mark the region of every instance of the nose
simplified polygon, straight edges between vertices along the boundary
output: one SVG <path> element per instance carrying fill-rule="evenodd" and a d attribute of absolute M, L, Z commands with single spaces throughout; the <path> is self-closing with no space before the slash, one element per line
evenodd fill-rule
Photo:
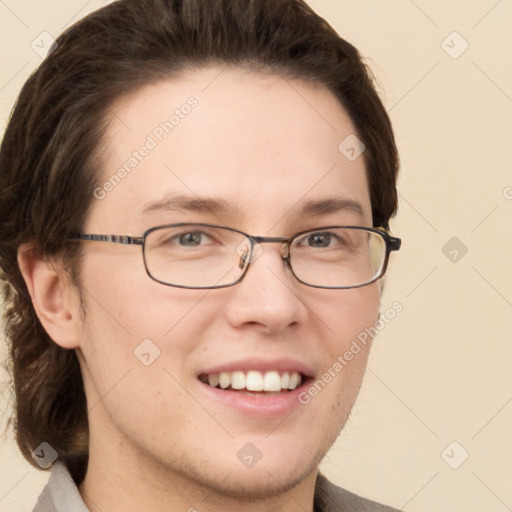
<path fill-rule="evenodd" d="M 295 327 L 304 322 L 307 316 L 307 308 L 300 298 L 300 294 L 302 285 L 294 278 L 283 257 L 283 250 L 281 245 L 272 243 L 258 246 L 255 250 L 256 257 L 250 264 L 243 279 L 236 285 L 229 289 L 229 298 L 225 310 L 228 321 L 234 327 L 251 326 L 267 334 L 278 334 Z"/>

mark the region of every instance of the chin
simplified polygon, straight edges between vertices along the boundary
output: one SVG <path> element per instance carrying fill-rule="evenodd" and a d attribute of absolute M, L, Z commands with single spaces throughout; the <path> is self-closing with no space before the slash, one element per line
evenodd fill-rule
<path fill-rule="evenodd" d="M 227 500 L 250 503 L 262 501 L 282 495 L 290 491 L 307 478 L 316 474 L 318 466 L 336 437 L 337 433 L 331 432 L 317 445 L 310 444 L 308 447 L 305 442 L 296 442 L 289 445 L 270 443 L 264 448 L 261 440 L 253 439 L 262 449 L 263 455 L 252 467 L 248 467 L 236 456 L 241 447 L 238 442 L 236 450 L 226 450 L 224 455 L 210 453 L 201 465 L 198 461 L 189 459 L 185 465 L 182 459 L 179 470 L 175 465 L 171 470 L 177 471 L 189 482 L 204 489 L 204 496 L 208 496 L 208 502 Z"/>
<path fill-rule="evenodd" d="M 259 469 L 255 467 L 241 470 L 236 469 L 226 474 L 224 478 L 219 481 L 214 481 L 211 474 L 196 475 L 197 480 L 201 481 L 208 494 L 238 501 L 247 503 L 260 501 L 273 498 L 284 494 L 290 491 L 317 470 L 321 457 L 317 460 L 313 460 L 306 466 L 288 468 L 286 472 L 282 466 L 269 468 L 262 465 Z"/>

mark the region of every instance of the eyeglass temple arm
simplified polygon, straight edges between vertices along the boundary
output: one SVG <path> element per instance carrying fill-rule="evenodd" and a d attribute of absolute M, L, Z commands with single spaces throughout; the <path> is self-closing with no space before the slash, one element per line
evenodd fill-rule
<path fill-rule="evenodd" d="M 401 247 L 401 239 L 396 237 L 391 236 L 388 229 L 384 227 L 380 226 L 376 228 L 375 229 L 384 233 L 387 244 L 389 252 L 394 251 L 398 251 Z"/>
<path fill-rule="evenodd" d="M 388 240 L 389 250 L 392 251 L 397 251 L 400 249 L 401 245 L 401 239 L 399 238 L 393 237 L 389 237 Z"/>
<path fill-rule="evenodd" d="M 85 240 L 92 241 L 107 242 L 116 243 L 130 245 L 128 244 L 139 245 L 143 245 L 143 237 L 134 237 L 127 235 L 109 235 L 87 234 L 79 235 L 70 237 L 71 240 Z"/>

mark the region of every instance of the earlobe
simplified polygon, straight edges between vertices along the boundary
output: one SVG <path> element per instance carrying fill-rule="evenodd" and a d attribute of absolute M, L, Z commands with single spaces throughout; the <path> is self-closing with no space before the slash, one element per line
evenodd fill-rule
<path fill-rule="evenodd" d="M 64 275 L 64 271 L 58 267 L 46 258 L 35 253 L 31 244 L 23 244 L 18 250 L 18 264 L 24 279 L 36 313 L 42 325 L 52 340 L 63 348 L 72 349 L 79 347 L 78 332 L 77 326 L 81 320 L 75 295 Z"/>

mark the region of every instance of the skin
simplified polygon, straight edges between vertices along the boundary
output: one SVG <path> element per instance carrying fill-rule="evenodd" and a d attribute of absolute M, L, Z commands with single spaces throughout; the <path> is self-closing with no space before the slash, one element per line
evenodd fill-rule
<path fill-rule="evenodd" d="M 358 334 L 377 320 L 380 296 L 379 283 L 348 290 L 315 289 L 298 283 L 281 260 L 279 244 L 264 244 L 264 251 L 251 265 L 245 278 L 236 286 L 214 290 L 189 290 L 165 286 L 150 279 L 144 269 L 140 247 L 85 241 L 82 271 L 84 318 L 80 315 L 79 298 L 56 263 L 36 258 L 24 247 L 18 257 L 38 315 L 54 342 L 78 352 L 84 376 L 90 423 L 90 458 L 88 472 L 79 490 L 90 511 L 236 510 L 253 511 L 312 510 L 317 467 L 346 422 L 359 390 L 367 361 L 368 345 L 307 405 L 299 405 L 287 416 L 266 418 L 245 414 L 209 397 L 196 376 L 204 369 L 245 358 L 265 359 L 293 358 L 308 364 L 317 379 L 347 350 Z M 338 151 L 339 144 L 356 129 L 332 93 L 323 87 L 237 69 L 216 67 L 187 72 L 178 78 L 154 84 L 118 100 L 112 107 L 108 141 L 103 151 L 104 177 L 106 181 L 166 118 L 193 95 L 200 104 L 112 191 L 100 200 L 93 197 L 85 233 L 141 235 L 147 228 L 176 221 L 224 224 L 254 235 L 287 237 L 299 231 L 332 224 L 372 226 L 370 200 L 363 157 L 351 162 Z M 238 212 L 183 212 L 160 210 L 143 215 L 143 207 L 170 192 L 195 196 L 221 198 Z M 299 202 L 333 197 L 349 199 L 361 204 L 362 214 L 347 210 L 318 215 L 297 215 Z M 162 351 L 151 366 L 144 366 L 132 352 L 147 337 Z M 246 469 L 236 454 L 249 441 L 263 454 L 260 462 Z"/>

